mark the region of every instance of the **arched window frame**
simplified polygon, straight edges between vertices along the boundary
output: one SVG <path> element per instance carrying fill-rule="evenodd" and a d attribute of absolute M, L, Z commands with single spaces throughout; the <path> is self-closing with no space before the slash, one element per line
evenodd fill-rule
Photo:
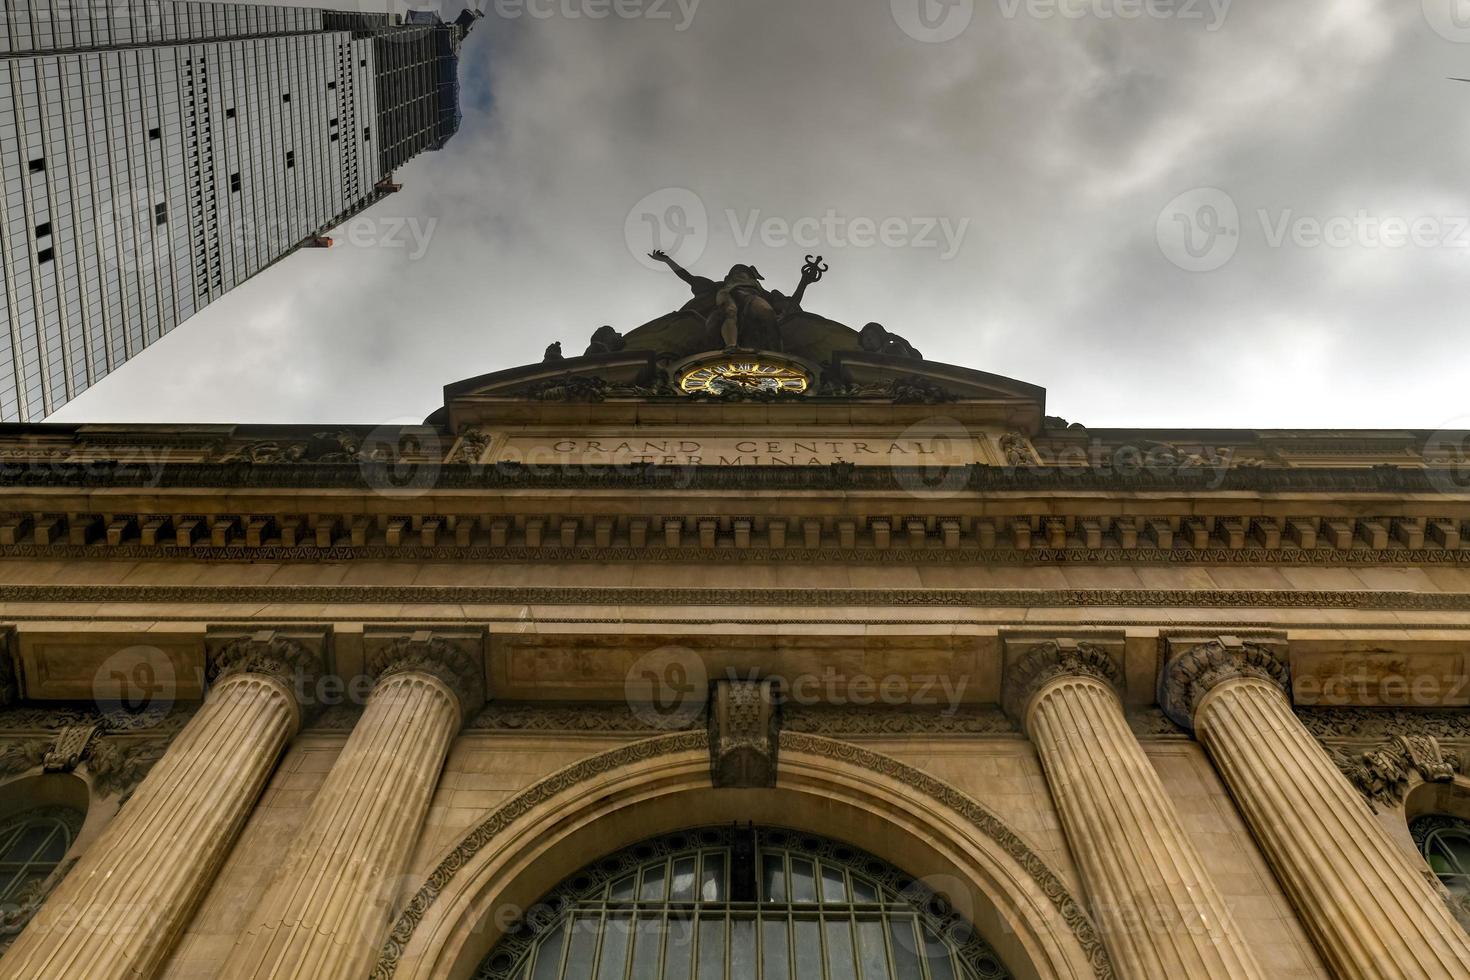
<path fill-rule="evenodd" d="M 70 806 L 48 805 L 19 811 L 0 820 L 0 948 L 7 944 L 34 914 L 56 883 L 66 858 L 81 831 L 86 815 Z M 39 828 L 43 833 L 26 842 L 26 835 Z"/>
<path fill-rule="evenodd" d="M 1457 898 L 1470 900 L 1470 820 L 1443 814 L 1426 814 L 1410 821 L 1410 833 L 1419 852 L 1439 880 Z M 1448 837 L 1457 837 L 1465 842 L 1466 854 L 1462 857 L 1443 844 Z"/>
<path fill-rule="evenodd" d="M 721 956 L 730 957 L 738 922 L 748 922 L 758 962 L 767 946 L 766 922 L 783 935 L 791 976 L 808 977 L 796 960 L 799 946 L 803 946 L 795 922 L 816 922 L 823 932 L 817 944 L 823 961 L 832 947 L 827 922 L 840 934 L 847 925 L 850 945 L 856 953 L 855 970 L 821 975 L 866 980 L 864 953 L 874 949 L 856 923 L 881 923 L 886 976 L 927 980 L 997 980 L 1011 976 L 999 958 L 967 920 L 933 889 L 866 851 L 838 842 L 793 830 L 726 826 L 687 830 L 644 841 L 592 863 L 564 881 L 528 911 L 481 963 L 474 980 L 542 980 L 536 956 L 560 938 L 560 963 L 568 963 L 567 922 L 598 918 L 595 934 L 596 979 L 642 976 L 637 956 L 639 935 L 635 921 L 663 915 L 669 933 L 675 920 L 690 923 L 688 937 L 699 944 L 695 923 L 712 918 L 722 922 Z M 912 922 L 910 945 L 924 948 L 923 965 L 912 975 L 898 967 L 894 923 Z M 622 966 L 605 972 L 601 960 L 607 936 L 617 931 Z M 794 862 L 811 862 L 811 892 L 798 895 Z M 688 978 L 702 980 L 701 953 L 694 952 Z M 708 870 L 710 857 L 717 858 L 719 887 L 713 885 Z M 774 888 L 772 857 L 778 859 L 783 887 Z M 688 884 L 675 888 L 681 867 Z M 626 924 L 616 931 L 607 927 L 614 921 Z M 563 977 L 561 967 L 549 975 Z"/>

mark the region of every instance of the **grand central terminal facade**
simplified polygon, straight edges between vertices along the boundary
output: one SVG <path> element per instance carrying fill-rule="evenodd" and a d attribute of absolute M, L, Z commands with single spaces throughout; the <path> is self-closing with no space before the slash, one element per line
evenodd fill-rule
<path fill-rule="evenodd" d="M 15 425 L 0 427 L 0 978 L 149 978 L 927 980 L 1014 978 L 1449 978 L 1470 976 L 1470 481 L 1461 439 L 1431 431 L 1099 430 L 1048 416 L 1042 388 L 930 359 L 878 323 L 857 330 L 802 310 L 814 262 L 791 298 L 766 289 L 747 266 L 714 283 L 672 266 L 694 294 L 685 308 L 625 333 L 603 327 L 580 356 L 552 344 L 544 361 L 455 383 L 423 426 Z"/>

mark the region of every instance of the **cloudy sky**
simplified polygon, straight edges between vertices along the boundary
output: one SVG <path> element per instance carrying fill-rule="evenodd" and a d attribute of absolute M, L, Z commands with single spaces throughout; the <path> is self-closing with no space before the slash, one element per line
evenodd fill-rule
<path fill-rule="evenodd" d="M 554 339 L 578 353 L 601 323 L 627 330 L 683 303 L 685 287 L 639 260 L 656 241 L 715 278 L 736 261 L 759 265 L 773 287 L 790 289 L 807 252 L 824 253 L 832 271 L 809 293 L 806 308 L 856 326 L 876 319 L 935 358 L 1046 386 L 1050 413 L 1092 425 L 1470 427 L 1466 312 L 1470 279 L 1470 86 L 1446 80 L 1470 72 L 1470 2 L 1455 0 L 923 0 L 483 0 L 488 13 L 464 46 L 464 126 L 451 144 L 399 172 L 406 189 L 337 234 L 337 247 L 298 254 L 226 296 L 54 417 L 58 421 L 416 422 L 439 405 L 444 383 L 537 359 Z"/>

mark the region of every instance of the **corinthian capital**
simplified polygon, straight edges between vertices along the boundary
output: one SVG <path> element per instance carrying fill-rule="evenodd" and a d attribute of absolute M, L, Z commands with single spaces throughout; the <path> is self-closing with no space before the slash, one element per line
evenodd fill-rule
<path fill-rule="evenodd" d="M 1050 682 L 1060 677 L 1089 677 L 1102 682 L 1116 692 L 1121 689 L 1122 673 L 1115 659 L 1101 645 L 1065 638 L 1060 638 L 1029 647 L 1006 669 L 1002 700 L 1004 709 L 1011 718 L 1024 724 L 1025 713 L 1035 695 Z"/>
<path fill-rule="evenodd" d="M 478 633 L 450 633 L 423 630 L 410 633 L 368 635 L 365 639 L 367 654 L 367 672 L 380 683 L 386 678 L 412 672 L 428 674 L 444 683 L 459 701 L 462 719 L 468 720 L 484 704 L 483 657 L 483 636 Z"/>
<path fill-rule="evenodd" d="M 1223 682 L 1243 678 L 1255 678 L 1277 687 L 1290 696 L 1289 666 L 1283 651 L 1230 636 L 1222 636 L 1188 648 L 1169 659 L 1160 675 L 1158 697 L 1159 706 L 1174 722 L 1193 732 L 1195 712 L 1204 696 Z"/>
<path fill-rule="evenodd" d="M 323 667 L 324 634 L 288 634 L 274 629 L 263 629 L 250 632 L 228 631 L 211 632 L 207 640 L 207 677 L 213 685 L 235 674 L 252 673 L 267 675 L 293 686 L 307 689 L 314 684 Z"/>

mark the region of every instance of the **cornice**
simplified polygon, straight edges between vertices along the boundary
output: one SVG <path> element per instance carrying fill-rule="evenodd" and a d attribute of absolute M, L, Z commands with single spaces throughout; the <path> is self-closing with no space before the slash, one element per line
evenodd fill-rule
<path fill-rule="evenodd" d="M 386 586 L 0 585 L 0 603 L 113 603 L 204 604 L 208 603 L 337 604 L 611 605 L 653 607 L 700 606 L 754 606 L 946 608 L 1022 607 L 1028 608 L 1116 607 L 1121 608 L 1312 609 L 1393 612 L 1470 612 L 1470 593 L 1322 590 L 978 589 L 900 589 L 760 588 L 744 589 L 494 586 Z"/>
<path fill-rule="evenodd" d="M 171 489 L 322 489 L 378 491 L 428 484 L 437 490 L 610 489 L 684 491 L 693 490 L 870 491 L 910 493 L 936 484 L 936 467 L 859 466 L 841 462 L 823 466 L 662 466 L 643 463 L 611 466 L 547 464 L 530 467 L 514 462 L 482 465 L 440 462 L 437 457 L 411 461 L 281 462 L 257 455 L 259 463 L 238 457 L 217 463 L 150 461 L 16 459 L 0 462 L 0 489 L 53 488 L 166 490 Z M 1363 467 L 1234 467 L 1220 470 L 1205 466 L 1110 470 L 1091 467 L 1013 467 L 969 464 L 942 469 L 945 492 L 1183 492 L 1194 494 L 1239 492 L 1338 494 L 1436 494 L 1470 492 L 1461 467 L 1385 466 Z"/>
<path fill-rule="evenodd" d="M 965 565 L 1036 567 L 1076 565 L 1187 565 L 1330 567 L 1433 566 L 1470 567 L 1470 551 L 1435 548 L 1239 548 L 1034 548 L 1030 549 L 996 548 L 820 547 L 701 547 L 695 543 L 685 547 L 582 546 L 578 547 L 362 545 L 259 545 L 193 546 L 122 544 L 0 545 L 0 559 L 65 560 L 107 559 L 236 562 L 285 561 L 434 561 L 541 563 L 612 563 L 616 562 L 683 563 Z"/>

